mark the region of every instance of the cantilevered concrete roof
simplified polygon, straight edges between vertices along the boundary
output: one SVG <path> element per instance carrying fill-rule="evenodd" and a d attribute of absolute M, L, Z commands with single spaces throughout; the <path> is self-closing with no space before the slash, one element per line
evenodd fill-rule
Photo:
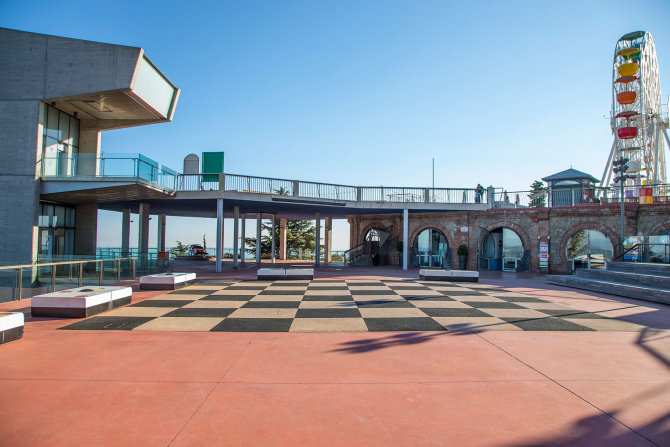
<path fill-rule="evenodd" d="M 175 110 L 180 91 L 147 57 L 142 48 L 102 43 L 0 28 L 0 100 L 19 101 L 36 100 L 49 102 L 62 111 L 72 114 L 76 112 L 83 128 L 105 130 L 171 121 Z"/>

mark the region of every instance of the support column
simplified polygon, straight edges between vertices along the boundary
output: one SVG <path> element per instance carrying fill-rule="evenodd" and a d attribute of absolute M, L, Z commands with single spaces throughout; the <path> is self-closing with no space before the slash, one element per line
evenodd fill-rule
<path fill-rule="evenodd" d="M 224 219 L 223 214 L 223 199 L 217 199 L 217 221 L 216 246 L 215 269 L 216 272 L 221 272 L 222 270 L 221 266 L 223 251 L 223 223 Z"/>
<path fill-rule="evenodd" d="M 403 251 L 402 255 L 403 259 L 403 270 L 407 270 L 409 261 L 409 227 L 408 220 L 409 214 L 408 209 L 404 209 L 403 214 Z"/>
<path fill-rule="evenodd" d="M 320 242 L 321 228 L 321 224 L 320 213 L 316 212 L 316 230 L 315 253 L 315 263 L 318 267 L 320 264 Z"/>
<path fill-rule="evenodd" d="M 274 264 L 275 262 L 276 240 L 276 215 L 272 215 L 271 237 L 271 263 Z"/>
<path fill-rule="evenodd" d="M 246 215 L 242 213 L 241 220 L 241 242 L 240 240 L 241 248 L 241 252 L 240 261 L 243 265 L 245 263 L 245 259 L 246 253 L 245 249 L 246 243 L 245 244 L 246 230 L 245 232 Z"/>
<path fill-rule="evenodd" d="M 122 239 L 121 248 L 122 256 L 125 257 L 129 256 L 130 252 L 130 213 L 131 209 L 123 209 L 122 220 Z"/>
<path fill-rule="evenodd" d="M 166 227 L 166 215 L 161 213 L 158 217 L 157 241 L 157 251 L 161 252 L 165 251 L 165 243 L 166 237 L 165 233 Z"/>
<path fill-rule="evenodd" d="M 283 218 L 280 220 L 279 237 L 280 235 L 279 248 L 279 260 L 287 260 L 286 247 L 286 233 L 287 219 Z"/>
<path fill-rule="evenodd" d="M 149 240 L 149 228 L 150 208 L 149 204 L 145 203 L 141 203 L 139 206 L 139 220 L 138 243 L 138 253 L 142 255 L 148 254 Z"/>
<path fill-rule="evenodd" d="M 239 231 L 239 206 L 234 206 L 234 214 L 233 221 L 234 219 L 233 236 L 233 266 L 234 268 L 238 267 L 238 263 Z"/>
<path fill-rule="evenodd" d="M 262 213 L 257 213 L 257 220 L 256 243 L 256 263 L 259 264 L 261 263 L 261 231 L 262 217 Z"/>
<path fill-rule="evenodd" d="M 324 220 L 324 263 L 331 263 L 332 237 L 332 218 L 327 216 Z"/>
<path fill-rule="evenodd" d="M 97 204 L 87 204 L 85 205 L 77 205 L 75 213 L 75 238 L 74 255 L 80 255 L 95 256 L 97 245 L 97 219 L 98 209 Z"/>

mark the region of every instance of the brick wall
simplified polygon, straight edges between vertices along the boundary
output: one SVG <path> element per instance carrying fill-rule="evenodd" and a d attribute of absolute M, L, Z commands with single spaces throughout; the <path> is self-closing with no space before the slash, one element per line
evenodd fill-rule
<path fill-rule="evenodd" d="M 458 258 L 455 251 L 462 243 L 469 248 L 468 269 L 477 270 L 477 257 L 479 245 L 488 231 L 503 227 L 516 231 L 530 255 L 529 268 L 532 273 L 570 273 L 570 262 L 566 259 L 565 252 L 567 243 L 572 236 L 579 231 L 589 229 L 600 231 L 608 237 L 613 245 L 615 256 L 619 254 L 620 236 L 620 208 L 616 206 L 603 206 L 599 207 L 588 207 L 525 209 L 502 209 L 467 212 L 463 211 L 422 213 L 409 213 L 409 247 L 413 246 L 414 240 L 424 228 L 437 228 L 444 233 L 453 252 L 452 268 L 458 268 Z M 656 204 L 644 205 L 632 204 L 626 206 L 625 213 L 626 235 L 647 235 L 658 234 L 670 228 L 670 204 Z M 351 248 L 362 243 L 366 231 L 375 225 L 384 226 L 393 225 L 392 236 L 397 235 L 402 241 L 403 227 L 402 213 L 396 214 L 348 216 L 351 234 Z M 539 241 L 549 241 L 549 268 L 539 269 Z"/>

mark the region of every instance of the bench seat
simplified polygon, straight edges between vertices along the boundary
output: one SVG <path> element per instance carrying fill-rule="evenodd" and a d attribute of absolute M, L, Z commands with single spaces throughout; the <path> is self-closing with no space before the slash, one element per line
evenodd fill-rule
<path fill-rule="evenodd" d="M 132 297 L 132 288 L 128 287 L 94 286 L 88 286 L 35 296 L 31 299 L 31 314 L 35 317 L 68 318 L 84 318 L 131 303 Z"/>
<path fill-rule="evenodd" d="M 196 273 L 163 273 L 159 274 L 149 275 L 140 277 L 140 290 L 174 290 L 194 284 L 196 280 Z"/>
<path fill-rule="evenodd" d="M 24 314 L 21 312 L 0 312 L 0 344 L 6 343 L 20 339 L 23 335 L 24 323 Z"/>
<path fill-rule="evenodd" d="M 444 281 L 457 282 L 478 282 L 479 274 L 477 271 L 460 270 L 447 270 L 425 269 L 420 269 L 420 279 L 423 280 Z"/>
<path fill-rule="evenodd" d="M 288 269 L 274 268 L 263 268 L 258 270 L 258 280 L 313 280 L 314 276 L 314 269 L 294 269 L 286 268 Z"/>

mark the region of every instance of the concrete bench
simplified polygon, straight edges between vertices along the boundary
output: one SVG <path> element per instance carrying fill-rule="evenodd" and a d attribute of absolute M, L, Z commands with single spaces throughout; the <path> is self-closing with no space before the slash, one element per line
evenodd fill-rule
<path fill-rule="evenodd" d="M 422 269 L 420 271 L 420 279 L 423 280 L 443 281 L 460 282 L 478 282 L 479 274 L 477 271 L 458 270 L 444 270 Z"/>
<path fill-rule="evenodd" d="M 196 280 L 196 273 L 164 273 L 162 274 L 149 275 L 140 277 L 140 290 L 174 290 L 194 284 Z"/>
<path fill-rule="evenodd" d="M 269 268 L 258 269 L 258 280 L 314 280 L 314 269 L 281 269 L 277 268 L 273 269 Z"/>
<path fill-rule="evenodd" d="M 0 312 L 0 344 L 10 342 L 22 338 L 24 326 L 24 314 L 20 312 Z"/>
<path fill-rule="evenodd" d="M 131 303 L 133 290 L 129 287 L 117 287 L 91 286 L 71 289 L 35 296 L 31 299 L 31 314 L 35 317 L 70 318 L 84 318 Z"/>

